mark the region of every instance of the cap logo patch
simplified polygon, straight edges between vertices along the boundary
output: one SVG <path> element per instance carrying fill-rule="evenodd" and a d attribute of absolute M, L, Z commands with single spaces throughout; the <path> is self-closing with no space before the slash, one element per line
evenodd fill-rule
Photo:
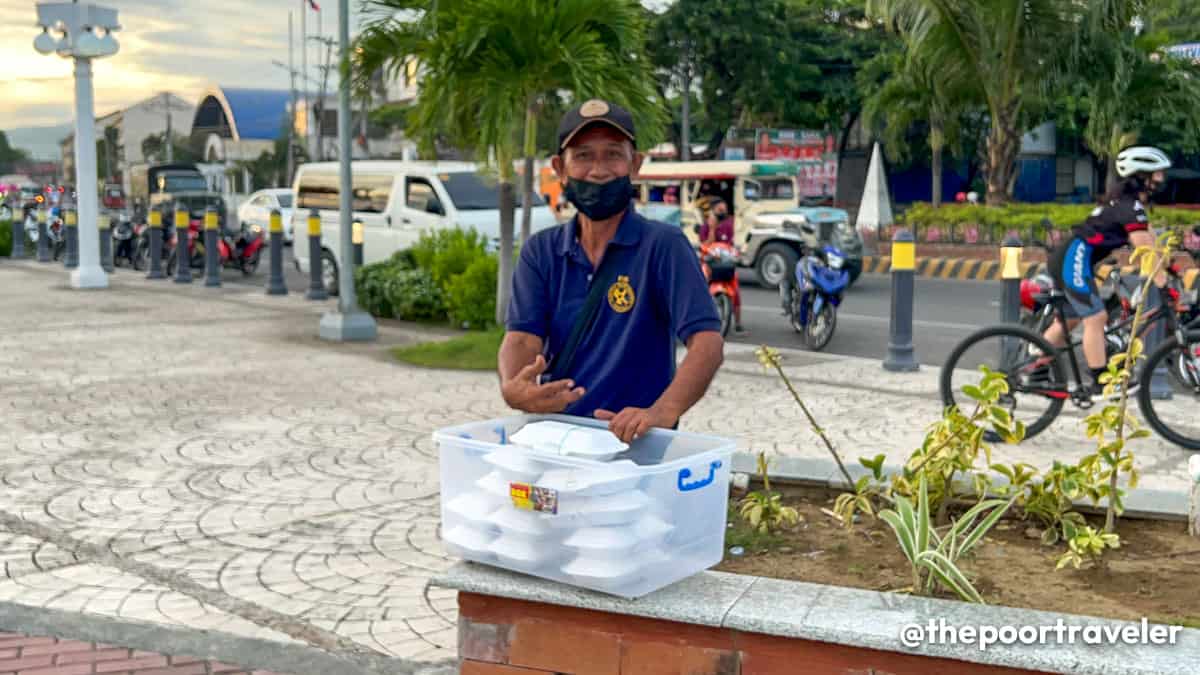
<path fill-rule="evenodd" d="M 610 109 L 607 103 L 601 100 L 593 99 L 584 103 L 580 108 L 579 112 L 582 117 L 597 117 L 602 116 L 608 113 Z"/>

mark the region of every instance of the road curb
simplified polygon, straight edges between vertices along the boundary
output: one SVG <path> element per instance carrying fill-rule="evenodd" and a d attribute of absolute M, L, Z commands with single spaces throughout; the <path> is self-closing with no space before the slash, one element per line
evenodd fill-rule
<path fill-rule="evenodd" d="M 920 276 L 943 279 L 960 280 L 992 281 L 1000 279 L 1000 262 L 996 260 L 986 260 L 970 258 L 940 257 L 928 257 L 917 260 L 915 273 Z M 889 274 L 891 265 L 891 256 L 864 256 L 863 261 L 863 272 L 870 274 Z M 1046 265 L 1042 262 L 1028 262 L 1021 265 L 1023 278 L 1029 279 L 1045 271 Z M 1185 286 L 1188 290 L 1196 290 L 1200 284 L 1200 269 L 1193 268 L 1185 271 L 1183 275 Z M 1138 267 L 1130 265 L 1120 267 L 1122 274 L 1129 276 L 1136 275 Z M 1105 277 L 1114 267 L 1110 265 L 1102 265 L 1097 268 L 1098 277 Z"/>

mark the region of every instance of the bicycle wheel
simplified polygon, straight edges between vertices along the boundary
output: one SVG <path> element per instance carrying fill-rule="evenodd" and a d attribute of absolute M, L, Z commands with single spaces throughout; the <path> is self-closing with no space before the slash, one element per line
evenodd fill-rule
<path fill-rule="evenodd" d="M 1200 331 L 1190 331 L 1185 336 L 1185 344 L 1181 346 L 1174 336 L 1160 344 L 1147 358 L 1141 372 L 1138 395 L 1138 404 L 1146 421 L 1153 430 L 1169 441 L 1190 450 L 1200 450 Z M 1182 369 L 1163 378 L 1172 394 L 1170 399 L 1155 398 L 1150 385 L 1157 368 Z"/>
<path fill-rule="evenodd" d="M 1010 390 L 997 403 L 1007 409 L 1012 417 L 1026 426 L 1025 438 L 1031 438 L 1049 426 L 1060 413 L 1068 394 L 1063 367 L 1057 352 L 1043 337 L 1016 325 L 998 325 L 982 329 L 964 339 L 950 354 L 941 372 L 940 391 L 945 406 L 957 405 L 964 414 L 970 414 L 974 408 L 970 399 L 962 393 L 966 385 L 978 385 L 983 376 L 980 366 L 1005 374 Z M 1000 436 L 989 429 L 984 436 L 990 442 L 1001 442 Z"/>

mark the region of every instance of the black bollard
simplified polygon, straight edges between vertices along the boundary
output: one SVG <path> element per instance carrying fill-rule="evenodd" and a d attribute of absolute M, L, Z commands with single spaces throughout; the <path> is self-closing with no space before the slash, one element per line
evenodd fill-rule
<path fill-rule="evenodd" d="M 308 252 L 310 272 L 310 288 L 306 295 L 306 299 L 313 300 L 325 300 L 329 298 L 323 282 L 323 261 L 321 239 L 321 222 L 319 213 L 317 209 L 312 209 L 307 221 L 309 245 Z"/>
<path fill-rule="evenodd" d="M 108 273 L 112 273 L 115 271 L 113 255 L 113 246 L 111 226 L 111 222 L 108 216 L 101 214 L 97 216 L 97 226 L 99 241 L 100 264 L 103 270 Z"/>
<path fill-rule="evenodd" d="M 895 233 L 892 246 L 891 267 L 891 279 L 892 297 L 888 351 L 882 367 L 886 370 L 896 372 L 913 372 L 919 370 L 919 364 L 915 361 L 912 330 L 913 314 L 915 262 L 915 240 L 911 232 L 901 229 Z"/>
<path fill-rule="evenodd" d="M 43 209 L 38 209 L 36 213 L 38 228 L 37 255 L 38 262 L 47 263 L 52 261 L 52 257 L 49 242 L 49 237 L 47 221 L 47 212 Z"/>
<path fill-rule="evenodd" d="M 1020 322 L 1020 286 L 1022 278 L 1021 265 L 1022 242 L 1015 234 L 1011 234 L 1003 241 L 1000 253 L 1001 259 L 1002 296 L 1000 302 L 1000 323 L 1007 323 L 1016 324 Z M 1011 363 L 1010 356 L 1011 340 L 1002 338 L 998 363 L 1003 364 Z"/>
<path fill-rule="evenodd" d="M 1169 374 L 1166 365 L 1162 365 L 1151 374 L 1150 383 L 1150 397 L 1155 400 L 1169 400 L 1173 398 L 1172 388 L 1168 379 Z M 1155 321 L 1144 334 L 1143 354 L 1151 354 L 1166 338 L 1166 327 L 1164 321 Z M 1143 315 L 1157 308 L 1165 308 L 1165 303 L 1160 290 L 1155 284 L 1151 283 L 1145 300 L 1146 304 L 1143 310 Z M 1146 276 L 1138 276 L 1139 287 L 1146 281 Z M 1143 266 L 1143 274 L 1152 270 Z M 1170 358 L 1161 362 L 1165 364 Z M 1136 372 L 1133 377 L 1137 376 Z"/>
<path fill-rule="evenodd" d="M 220 253 L 218 243 L 218 235 L 219 219 L 216 209 L 210 206 L 206 210 L 204 217 L 204 236 L 206 271 L 205 287 L 221 287 L 221 268 Z M 231 250 L 230 255 L 234 255 Z"/>
<path fill-rule="evenodd" d="M 284 234 L 281 214 L 279 210 L 275 209 L 270 213 L 269 234 L 270 273 L 266 290 L 267 295 L 286 295 L 288 290 L 284 280 L 283 267 Z"/>
<path fill-rule="evenodd" d="M 149 263 L 149 269 L 146 276 L 147 279 L 165 279 L 162 262 L 163 235 L 162 218 L 162 212 L 155 207 L 147 213 L 148 223 Z"/>
<path fill-rule="evenodd" d="M 175 283 L 192 283 L 192 278 L 190 266 L 191 262 L 191 256 L 188 245 L 190 212 L 181 203 L 176 205 L 173 221 L 175 232 L 175 243 L 174 252 L 176 260 L 176 270 Z"/>
<path fill-rule="evenodd" d="M 64 257 L 64 266 L 68 269 L 74 269 L 78 267 L 79 256 L 78 247 L 78 224 L 77 219 L 78 213 L 74 210 L 67 210 L 64 215 L 64 219 L 66 242 L 66 253 Z"/>

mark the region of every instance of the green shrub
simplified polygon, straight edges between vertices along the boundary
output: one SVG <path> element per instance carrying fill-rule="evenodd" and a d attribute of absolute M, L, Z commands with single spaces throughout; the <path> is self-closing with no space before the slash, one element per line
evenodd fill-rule
<path fill-rule="evenodd" d="M 12 245 L 12 226 L 10 221 L 0 221 L 0 257 L 7 257 L 11 255 Z"/>
<path fill-rule="evenodd" d="M 1008 234 L 1016 234 L 1026 241 L 1035 239 L 1047 243 L 1054 243 L 1074 226 L 1082 222 L 1096 206 L 1090 204 L 1014 203 L 999 207 L 965 204 L 947 204 L 935 210 L 929 203 L 919 202 L 911 205 L 898 220 L 898 224 L 912 230 L 918 242 L 940 242 L 1000 244 Z M 1157 206 L 1150 214 L 1151 221 L 1157 228 L 1178 227 L 1200 223 L 1200 211 Z"/>
<path fill-rule="evenodd" d="M 366 311 L 377 317 L 416 320 L 445 319 L 446 313 L 443 291 L 434 283 L 428 271 L 412 268 L 403 257 L 394 257 L 388 260 L 364 266 L 356 270 L 355 281 L 360 306 Z"/>
<path fill-rule="evenodd" d="M 473 329 L 485 329 L 495 324 L 496 296 L 498 273 L 498 258 L 489 254 L 474 260 L 464 272 L 452 278 L 446 288 L 446 303 L 449 316 L 456 325 L 466 324 Z"/>
<path fill-rule="evenodd" d="M 416 269 L 414 270 L 399 270 L 390 277 L 387 291 L 391 308 L 394 312 L 396 318 L 407 320 L 432 320 L 445 319 L 447 315 L 444 294 L 426 270 Z"/>
<path fill-rule="evenodd" d="M 485 238 L 473 229 L 466 230 L 455 228 L 422 233 L 417 243 L 413 247 L 411 253 L 412 258 L 418 268 L 427 270 L 441 289 L 446 290 L 450 281 L 453 277 L 466 271 L 474 261 L 487 255 Z"/>

